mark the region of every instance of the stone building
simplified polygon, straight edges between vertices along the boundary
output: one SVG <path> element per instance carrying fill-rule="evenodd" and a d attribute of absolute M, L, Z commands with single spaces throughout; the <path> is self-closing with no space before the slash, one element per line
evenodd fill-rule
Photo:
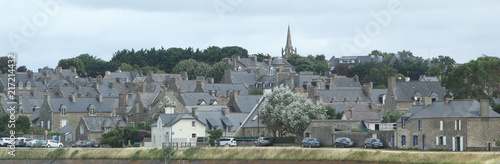
<path fill-rule="evenodd" d="M 397 147 L 402 148 L 431 149 L 437 149 L 457 151 L 472 150 L 491 150 L 496 146 L 495 142 L 500 136 L 500 130 L 498 126 L 500 123 L 500 115 L 491 109 L 487 100 L 482 100 L 479 102 L 475 100 L 447 100 L 444 102 L 436 102 L 423 109 L 413 108 L 408 111 L 413 112 L 417 114 L 410 113 L 406 113 L 397 123 L 396 139 Z"/>
<path fill-rule="evenodd" d="M 444 87 L 442 87 L 440 82 L 430 81 L 409 81 L 409 79 L 405 79 L 404 81 L 396 81 L 396 77 L 389 77 L 388 82 L 387 93 L 385 97 L 385 109 L 391 111 L 407 109 L 414 105 L 426 105 L 430 104 L 434 102 L 443 102 L 446 91 Z"/>

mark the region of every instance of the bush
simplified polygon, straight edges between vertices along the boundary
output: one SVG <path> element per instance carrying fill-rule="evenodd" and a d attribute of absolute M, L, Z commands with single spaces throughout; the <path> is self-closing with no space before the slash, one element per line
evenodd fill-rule
<path fill-rule="evenodd" d="M 295 143 L 295 137 L 271 137 L 272 143 Z"/>

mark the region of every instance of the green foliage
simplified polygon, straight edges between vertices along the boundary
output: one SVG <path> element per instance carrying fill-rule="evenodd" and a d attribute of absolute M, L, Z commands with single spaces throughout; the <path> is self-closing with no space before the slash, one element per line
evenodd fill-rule
<path fill-rule="evenodd" d="M 173 148 L 171 147 L 168 147 L 164 148 L 159 148 L 161 149 L 156 148 L 150 149 L 147 153 L 148 156 L 146 157 L 149 159 L 153 159 L 162 160 L 173 151 Z"/>
<path fill-rule="evenodd" d="M 373 88 L 375 89 L 384 89 L 388 88 L 384 85 L 378 85 Z"/>
<path fill-rule="evenodd" d="M 292 136 L 288 136 L 290 137 L 271 137 L 272 143 L 295 143 L 295 140 L 296 138 Z"/>
<path fill-rule="evenodd" d="M 19 115 L 17 119 L 16 120 L 16 124 L 15 122 L 16 128 L 16 133 L 19 132 L 24 132 L 26 135 L 29 131 L 30 127 L 30 123 L 29 118 L 25 115 Z"/>
<path fill-rule="evenodd" d="M 336 111 L 333 107 L 329 106 L 326 106 L 327 111 L 328 119 L 341 119 L 342 117 L 343 112 L 336 112 Z"/>
<path fill-rule="evenodd" d="M 61 148 L 57 148 L 57 149 L 48 153 L 49 160 L 50 159 L 54 159 L 52 160 L 61 159 L 64 154 L 65 154 L 67 149 Z"/>
<path fill-rule="evenodd" d="M 29 132 L 27 134 L 29 133 L 30 135 L 32 131 L 34 135 L 44 135 L 44 129 L 42 127 L 38 126 L 34 127 L 35 126 L 30 126 Z"/>
<path fill-rule="evenodd" d="M 222 137 L 223 131 L 220 129 L 216 129 L 214 130 L 210 130 L 206 132 L 209 134 L 209 144 L 213 146 L 216 145 L 218 146 L 219 141 L 218 140 Z M 217 141 L 217 144 L 214 142 Z"/>
<path fill-rule="evenodd" d="M 263 95 L 263 90 L 259 89 L 255 89 L 251 91 L 250 90 L 249 95 Z"/>
<path fill-rule="evenodd" d="M 80 76 L 85 77 L 89 76 L 91 77 L 95 77 L 100 74 L 100 75 L 104 75 L 104 71 L 108 70 L 110 71 L 114 71 L 118 68 L 119 64 L 107 62 L 101 59 L 91 55 L 87 54 L 82 54 L 74 58 L 67 59 L 63 59 L 58 62 L 58 67 L 62 67 L 64 69 L 68 69 L 74 66 L 77 70 L 77 74 Z"/>
<path fill-rule="evenodd" d="M 336 67 L 330 72 L 340 75 L 346 75 L 348 74 L 350 70 L 349 65 L 341 63 L 342 64 L 338 64 L 334 66 Z"/>
<path fill-rule="evenodd" d="M 402 113 L 398 111 L 393 111 L 395 112 L 388 111 L 386 115 L 382 117 L 382 121 L 380 122 L 385 123 L 395 123 L 400 117 L 401 119 Z"/>
<path fill-rule="evenodd" d="M 203 62 L 197 62 L 196 60 L 192 59 L 187 59 L 189 60 L 184 60 L 178 63 L 173 69 L 173 73 L 187 72 L 188 74 L 189 79 L 196 79 L 197 76 L 204 76 L 208 73 L 209 65 Z"/>
<path fill-rule="evenodd" d="M 494 104 L 492 107 L 495 112 L 500 113 L 500 104 Z M 500 145 L 499 144 L 499 146 L 500 146 Z"/>
<path fill-rule="evenodd" d="M 483 99 L 487 98 L 500 97 L 500 92 L 498 88 L 500 84 L 500 59 L 496 57 L 491 57 L 483 56 L 474 61 L 474 60 L 462 65 L 455 68 L 442 78 L 441 83 L 447 90 L 449 92 L 453 93 L 453 97 L 456 99 Z"/>
<path fill-rule="evenodd" d="M 257 54 L 256 55 L 258 63 L 259 62 L 263 62 L 265 58 L 266 59 L 271 59 L 271 56 L 269 54 L 265 54 L 265 56 L 263 53 L 259 53 Z"/>
<path fill-rule="evenodd" d="M 316 74 L 326 75 L 324 74 L 329 71 L 329 68 L 328 63 L 325 59 L 324 55 L 318 55 L 315 57 L 311 56 L 313 55 L 308 55 L 307 57 L 303 57 L 299 55 L 295 54 L 292 54 L 287 60 L 289 63 L 295 67 L 296 72 L 309 71 L 313 72 Z"/>
<path fill-rule="evenodd" d="M 279 86 L 281 87 L 277 87 L 267 96 L 259 110 L 259 120 L 263 123 L 267 125 L 271 130 L 280 132 L 280 136 L 286 135 L 288 133 L 294 134 L 298 136 L 302 136 L 303 131 L 306 129 L 312 119 L 323 119 L 327 118 L 327 110 L 325 105 L 321 104 L 317 105 L 312 103 L 306 96 L 298 93 L 294 93 L 287 87 Z"/>
<path fill-rule="evenodd" d="M 7 56 L 3 56 L 1 57 L 0 58 L 0 69 L 2 73 L 7 73 L 9 69 L 8 64 L 9 58 Z"/>
<path fill-rule="evenodd" d="M 50 131 L 50 133 L 49 131 L 47 135 L 50 136 L 60 136 L 63 134 L 55 131 Z"/>
<path fill-rule="evenodd" d="M 59 60 L 58 65 L 58 67 L 62 67 L 62 69 L 70 69 L 72 67 L 76 68 L 77 72 L 77 74 L 81 76 L 86 74 L 85 67 L 84 63 L 79 59 L 77 58 L 72 58 L 68 59 L 63 59 Z"/>
<path fill-rule="evenodd" d="M 124 142 L 123 135 L 123 130 L 119 128 L 114 128 L 114 129 L 102 134 L 102 138 L 100 143 L 104 145 L 109 145 L 112 147 L 123 147 Z"/>
<path fill-rule="evenodd" d="M 216 83 L 220 83 L 224 75 L 224 70 L 228 67 L 227 64 L 221 61 L 216 63 L 211 66 L 207 73 L 207 77 L 211 77 L 214 78 L 214 82 Z"/>
<path fill-rule="evenodd" d="M 397 70 L 393 68 L 386 65 L 378 64 L 377 65 L 377 66 L 370 69 L 370 73 L 366 76 L 365 82 L 373 82 L 374 87 L 375 86 L 382 85 L 387 85 L 387 81 L 388 77 L 393 76 L 394 76 L 397 74 Z"/>

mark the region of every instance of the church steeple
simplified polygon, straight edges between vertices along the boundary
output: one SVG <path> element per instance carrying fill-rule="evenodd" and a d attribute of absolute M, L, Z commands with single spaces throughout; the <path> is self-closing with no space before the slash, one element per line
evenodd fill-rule
<path fill-rule="evenodd" d="M 286 59 L 293 54 L 296 54 L 297 53 L 297 49 L 292 46 L 291 35 L 290 28 L 289 24 L 288 27 L 287 40 L 286 45 L 284 49 L 282 47 L 282 58 L 285 59 Z"/>

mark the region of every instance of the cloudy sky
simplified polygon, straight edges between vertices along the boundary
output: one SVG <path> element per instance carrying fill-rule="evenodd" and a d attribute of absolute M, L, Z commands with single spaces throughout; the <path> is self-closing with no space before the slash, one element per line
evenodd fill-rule
<path fill-rule="evenodd" d="M 0 54 L 6 55 L 10 52 L 18 52 L 18 65 L 24 65 L 33 70 L 46 66 L 55 67 L 60 59 L 71 58 L 87 52 L 108 62 L 116 51 L 124 49 L 136 49 L 156 47 L 190 47 L 204 49 L 213 45 L 221 47 L 228 46 L 239 46 L 247 49 L 250 54 L 259 53 L 281 56 L 281 48 L 285 46 L 287 28 L 290 24 L 293 44 L 301 55 L 311 55 L 324 54 L 328 59 L 332 56 L 366 55 L 375 49 L 387 52 L 396 52 L 402 50 L 410 50 L 417 56 L 429 58 L 441 55 L 450 56 L 461 64 L 477 58 L 483 54 L 490 56 L 500 56 L 500 32 L 500 1 L 457 1 L 453 0 L 433 1 L 374 1 L 370 0 L 362 1 L 344 0 L 340 1 L 318 0 L 313 2 L 282 0 L 269 1 L 257 0 L 192 0 L 188 1 L 156 0 L 131 1 L 115 0 L 104 1 L 90 0 L 83 1 L 67 0 L 42 0 L 36 1 L 18 0 L 14 1 L 0 0 L 0 35 Z"/>

